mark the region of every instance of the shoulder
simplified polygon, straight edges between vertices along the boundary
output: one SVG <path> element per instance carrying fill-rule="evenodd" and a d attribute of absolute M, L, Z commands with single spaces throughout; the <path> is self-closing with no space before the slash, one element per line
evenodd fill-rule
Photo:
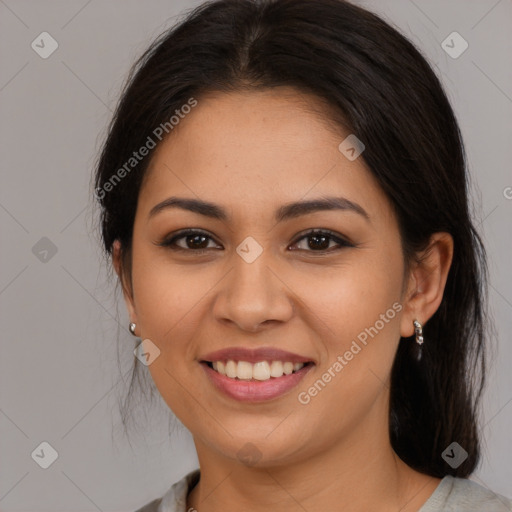
<path fill-rule="evenodd" d="M 423 506 L 419 512 L 512 512 L 512 500 L 494 492 L 472 480 L 453 477 L 448 475 L 444 477 L 435 491 Z"/>
<path fill-rule="evenodd" d="M 160 498 L 154 500 L 142 507 L 136 510 L 138 511 L 135 512 L 157 512 L 159 511 L 159 507 L 161 503 L 162 499 Z"/>
<path fill-rule="evenodd" d="M 186 506 L 187 496 L 191 489 L 196 485 L 199 480 L 200 475 L 199 468 L 190 472 L 180 480 L 173 484 L 169 490 L 160 498 L 154 500 L 142 507 L 136 510 L 135 512 L 186 512 Z"/>

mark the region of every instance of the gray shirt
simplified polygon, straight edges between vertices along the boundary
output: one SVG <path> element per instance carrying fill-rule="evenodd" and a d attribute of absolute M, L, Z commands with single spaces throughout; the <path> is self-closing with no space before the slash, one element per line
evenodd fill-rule
<path fill-rule="evenodd" d="M 447 475 L 441 481 L 436 489 L 418 512 L 512 512 L 512 500 L 499 495 L 471 480 L 461 478 L 457 478 Z M 163 497 L 154 500 L 135 512 L 186 512 L 186 501 L 188 493 L 199 482 L 200 470 L 196 469 L 185 476 L 171 487 Z"/>

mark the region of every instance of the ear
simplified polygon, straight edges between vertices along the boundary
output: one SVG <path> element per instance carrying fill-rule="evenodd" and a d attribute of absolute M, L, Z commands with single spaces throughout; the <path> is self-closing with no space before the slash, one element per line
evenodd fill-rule
<path fill-rule="evenodd" d="M 131 285 L 127 280 L 126 274 L 127 274 L 126 270 L 123 265 L 121 244 L 119 240 L 115 240 L 113 244 L 112 259 L 114 268 L 121 284 L 124 298 L 131 322 L 137 323 L 137 318 Z"/>
<path fill-rule="evenodd" d="M 453 256 L 453 237 L 448 233 L 440 232 L 432 235 L 429 242 L 429 246 L 419 255 L 418 262 L 414 262 L 410 272 L 408 285 L 404 300 L 404 312 L 401 319 L 401 337 L 408 337 L 414 334 L 413 320 L 417 319 L 423 326 L 437 310 L 442 300 L 447 279 Z"/>

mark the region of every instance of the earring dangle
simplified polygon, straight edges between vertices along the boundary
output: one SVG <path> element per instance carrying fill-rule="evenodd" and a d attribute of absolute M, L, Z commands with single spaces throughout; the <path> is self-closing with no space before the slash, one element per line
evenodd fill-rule
<path fill-rule="evenodd" d="M 134 336 L 136 336 L 135 332 L 136 324 L 132 322 L 129 325 L 129 329 L 130 333 Z"/>
<path fill-rule="evenodd" d="M 420 345 L 422 345 L 424 341 L 423 335 L 422 326 L 419 321 L 415 320 L 413 322 L 415 328 L 416 342 Z"/>
<path fill-rule="evenodd" d="M 419 321 L 415 320 L 413 322 L 415 330 L 416 347 L 415 356 L 415 357 L 418 362 L 421 361 L 422 357 L 422 345 L 424 342 L 423 334 L 422 325 Z"/>

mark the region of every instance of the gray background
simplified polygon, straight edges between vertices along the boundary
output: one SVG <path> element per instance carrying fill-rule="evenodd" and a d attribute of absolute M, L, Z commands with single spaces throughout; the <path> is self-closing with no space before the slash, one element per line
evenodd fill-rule
<path fill-rule="evenodd" d="M 1 164 L 0 219 L 2 232 L 0 282 L 1 340 L 0 391 L 0 511 L 41 511 L 131 510 L 164 493 L 171 484 L 198 465 L 189 433 L 179 427 L 170 438 L 167 434 L 167 408 L 161 399 L 145 426 L 146 436 L 135 436 L 131 446 L 121 433 L 116 401 L 127 391 L 117 365 L 116 339 L 119 331 L 124 372 L 131 366 L 133 340 L 126 330 L 127 316 L 106 276 L 91 217 L 90 175 L 108 120 L 131 63 L 155 36 L 178 20 L 177 15 L 201 2 L 168 0 L 134 1 L 48 1 L 0 0 L 0 160 Z M 511 0 L 431 1 L 386 0 L 361 2 L 395 25 L 424 51 L 442 79 L 459 120 L 467 148 L 473 184 L 474 216 L 490 254 L 490 298 L 495 328 L 495 355 L 485 396 L 482 423 L 485 440 L 482 464 L 472 479 L 512 498 L 512 471 L 510 431 L 512 416 L 512 339 L 512 279 L 510 270 L 512 195 L 511 155 L 512 97 L 510 56 L 512 52 L 512 4 Z M 30 454 L 45 440 L 58 451 L 58 459 L 46 471 L 36 464 Z M 457 60 L 449 57 L 440 44 L 452 31 L 459 32 L 470 46 Z M 60 46 L 48 59 L 42 59 L 30 46 L 42 31 L 48 31 Z M 37 242 L 46 236 L 58 251 L 53 255 L 47 241 Z"/>

